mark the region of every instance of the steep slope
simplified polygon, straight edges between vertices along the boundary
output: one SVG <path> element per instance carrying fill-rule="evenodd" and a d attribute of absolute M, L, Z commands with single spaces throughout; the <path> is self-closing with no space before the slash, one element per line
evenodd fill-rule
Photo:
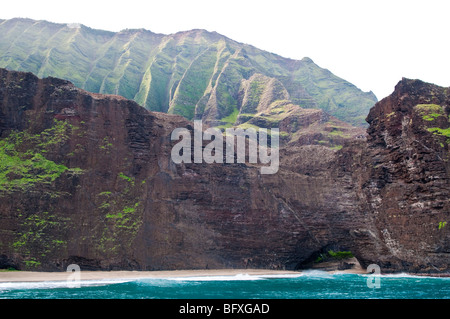
<path fill-rule="evenodd" d="M 382 268 L 437 269 L 450 265 L 450 234 L 448 225 L 450 214 L 450 96 L 448 88 L 444 88 L 417 80 L 402 79 L 397 85 L 393 94 L 376 104 L 369 114 L 368 145 L 366 152 L 366 164 L 362 174 L 365 181 L 363 185 L 367 211 L 373 220 L 378 231 L 375 235 L 387 246 L 379 251 L 378 263 Z"/>
<path fill-rule="evenodd" d="M 284 58 L 232 40 L 214 32 L 194 30 L 168 35 L 156 34 L 146 30 L 126 30 L 116 33 L 91 29 L 82 25 L 67 25 L 25 19 L 0 20 L 0 66 L 12 70 L 33 72 L 40 77 L 53 76 L 69 80 L 79 87 L 91 92 L 120 95 L 133 100 L 150 110 L 182 115 L 188 119 L 203 119 L 204 124 L 230 126 L 236 124 L 237 118 L 241 113 L 240 123 L 259 106 L 259 110 L 279 100 L 287 100 L 304 108 L 320 108 L 339 119 L 358 126 L 366 125 L 364 119 L 377 99 L 371 92 L 365 93 L 346 81 L 321 68 L 308 58 L 298 61 Z"/>
<path fill-rule="evenodd" d="M 370 125 L 368 138 L 348 138 L 340 150 L 298 139 L 280 149 L 280 168 L 277 174 L 261 175 L 258 164 L 175 164 L 171 158 L 171 151 L 176 142 L 170 139 L 173 129 L 184 127 L 192 132 L 193 124 L 182 117 L 148 111 L 134 102 L 121 97 L 88 93 L 63 80 L 53 78 L 39 79 L 32 74 L 0 70 L 0 267 L 37 270 L 64 270 L 70 263 L 77 263 L 83 269 L 150 269 L 250 268 L 292 269 L 306 267 L 328 249 L 351 251 L 364 267 L 374 263 L 381 266 L 382 272 L 405 271 L 432 272 L 449 270 L 449 174 L 448 157 L 449 99 L 448 90 L 418 81 L 402 80 L 393 95 L 376 104 L 368 118 Z M 307 132 L 324 115 L 315 110 L 304 119 Z M 301 119 L 294 114 L 288 118 Z"/>
<path fill-rule="evenodd" d="M 85 269 L 167 269 L 243 267 L 264 268 L 295 268 L 323 247 L 345 245 L 349 217 L 354 225 L 359 223 L 355 193 L 348 194 L 348 181 L 325 169 L 334 162 L 335 150 L 319 145 L 297 146 L 296 156 L 304 157 L 302 161 L 282 162 L 279 174 L 271 176 L 261 175 L 257 164 L 175 164 L 171 159 L 171 150 L 176 141 L 169 140 L 173 129 L 181 127 L 192 129 L 192 123 L 178 116 L 149 112 L 135 103 L 118 96 L 105 96 L 82 91 L 66 81 L 50 78 L 40 80 L 30 73 L 10 72 L 0 68 L 0 132 L 1 136 L 0 197 L 0 267 L 41 270 L 60 270 L 73 262 Z"/>

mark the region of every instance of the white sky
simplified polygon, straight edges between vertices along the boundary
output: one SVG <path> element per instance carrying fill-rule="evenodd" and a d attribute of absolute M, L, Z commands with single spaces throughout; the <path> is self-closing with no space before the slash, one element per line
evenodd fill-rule
<path fill-rule="evenodd" d="M 282 56 L 297 59 L 307 56 L 320 66 L 349 81 L 365 91 L 372 90 L 380 99 L 390 94 L 401 77 L 416 78 L 443 86 L 450 86 L 450 0 L 318 0 L 312 1 L 296 0 L 225 0 L 221 1 L 205 0 L 164 0 L 154 1 L 120 0 L 99 1 L 89 0 L 58 1 L 50 0 L 31 1 L 21 0 L 7 1 L 3 0 L 0 6 L 0 19 L 23 17 L 61 23 L 81 23 L 93 28 L 116 31 L 128 28 L 144 28 L 154 32 L 167 34 L 198 28 L 215 31 L 237 41 L 247 43 Z"/>

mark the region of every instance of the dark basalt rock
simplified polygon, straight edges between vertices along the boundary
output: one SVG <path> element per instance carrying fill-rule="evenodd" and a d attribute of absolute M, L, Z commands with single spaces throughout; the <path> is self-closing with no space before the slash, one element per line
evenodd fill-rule
<path fill-rule="evenodd" d="M 438 226 L 450 218 L 449 148 L 450 136 L 446 131 L 450 126 L 449 118 L 450 110 L 450 97 L 447 89 L 417 80 L 401 79 L 392 95 L 377 103 L 368 116 L 367 120 L 370 125 L 368 131 L 369 135 L 365 152 L 366 174 L 363 189 L 368 206 L 368 211 L 375 224 L 380 239 L 386 247 L 386 251 L 381 252 L 376 260 L 380 265 L 389 263 L 390 268 L 421 272 L 425 271 L 448 270 L 450 262 L 449 248 L 450 240 L 448 229 Z"/>
<path fill-rule="evenodd" d="M 171 159 L 171 149 L 177 142 L 169 139 L 173 129 L 183 127 L 192 130 L 192 123 L 179 116 L 150 112 L 133 102 L 120 97 L 94 94 L 78 89 L 68 82 L 52 78 L 39 79 L 31 74 L 0 69 L 0 134 L 3 158 L 12 164 L 0 166 L 0 266 L 11 265 L 21 269 L 48 270 L 65 270 L 68 264 L 79 263 L 81 268 L 110 270 L 116 269 L 153 270 L 221 268 L 246 268 L 297 269 L 310 262 L 317 253 L 327 249 L 351 251 L 363 267 L 376 262 L 385 271 L 449 271 L 449 228 L 441 223 L 449 220 L 449 189 L 448 142 L 445 137 L 427 130 L 434 124 L 445 130 L 448 126 L 449 98 L 445 89 L 417 81 L 402 79 L 393 95 L 376 104 L 369 114 L 368 138 L 353 138 L 339 151 L 323 146 L 298 143 L 284 146 L 280 149 L 280 169 L 276 175 L 262 175 L 257 164 L 175 164 Z M 426 121 L 417 104 L 439 104 L 446 120 Z"/>

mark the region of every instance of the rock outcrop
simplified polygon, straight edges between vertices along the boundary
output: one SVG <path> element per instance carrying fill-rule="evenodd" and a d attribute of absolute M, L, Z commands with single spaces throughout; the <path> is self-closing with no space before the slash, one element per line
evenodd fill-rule
<path fill-rule="evenodd" d="M 178 142 L 170 140 L 174 128 L 193 128 L 193 123 L 179 116 L 148 111 L 134 102 L 120 97 L 88 93 L 65 81 L 53 78 L 39 79 L 31 74 L 0 69 L 0 267 L 41 270 L 65 270 L 68 264 L 76 263 L 83 269 L 127 269 L 146 270 L 224 268 L 246 268 L 296 269 L 304 267 L 329 249 L 351 251 L 363 267 L 377 262 L 384 271 L 448 271 L 449 233 L 445 222 L 449 220 L 448 143 L 445 136 L 448 125 L 448 96 L 446 90 L 417 81 L 402 80 L 392 96 L 378 103 L 369 114 L 369 136 L 350 136 L 351 127 L 330 135 L 339 138 L 345 132 L 350 137 L 340 140 L 341 148 L 329 147 L 299 138 L 280 148 L 280 168 L 277 174 L 261 176 L 259 164 L 175 164 L 171 159 L 171 149 Z M 300 123 L 325 123 L 332 133 L 330 118 L 310 111 L 314 121 L 295 108 L 292 118 L 303 119 Z M 293 121 L 283 118 L 280 124 L 288 130 Z M 437 104 L 440 108 L 423 106 Z"/>
<path fill-rule="evenodd" d="M 448 269 L 450 262 L 450 239 L 447 224 L 450 216 L 450 148 L 450 97 L 448 89 L 440 87 L 417 80 L 402 79 L 397 85 L 393 94 L 381 101 L 372 108 L 367 119 L 370 126 L 368 130 L 368 144 L 365 153 L 365 166 L 362 171 L 363 179 L 362 189 L 366 197 L 364 202 L 377 230 L 376 236 L 383 244 L 383 248 L 379 250 L 377 262 L 382 268 L 411 269 L 418 271 L 429 270 Z"/>

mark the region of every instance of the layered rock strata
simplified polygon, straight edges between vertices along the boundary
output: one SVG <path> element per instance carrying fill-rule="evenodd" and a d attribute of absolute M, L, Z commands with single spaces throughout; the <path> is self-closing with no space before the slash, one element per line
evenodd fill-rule
<path fill-rule="evenodd" d="M 177 141 L 170 140 L 174 128 L 187 128 L 192 132 L 194 125 L 183 117 L 148 111 L 134 102 L 121 97 L 88 93 L 65 81 L 53 78 L 39 79 L 31 74 L 0 69 L 0 267 L 41 270 L 65 270 L 68 264 L 76 263 L 83 269 L 109 270 L 118 269 L 152 270 L 173 269 L 240 268 L 298 269 L 306 266 L 329 249 L 351 251 L 363 267 L 376 262 L 385 271 L 448 271 L 449 233 L 445 222 L 449 220 L 448 147 L 448 95 L 445 89 L 416 81 L 402 80 L 392 96 L 378 103 L 369 114 L 368 138 L 358 135 L 342 140 L 342 147 L 336 148 L 299 139 L 280 148 L 280 168 L 277 174 L 261 175 L 259 164 L 174 164 L 170 152 Z"/>

